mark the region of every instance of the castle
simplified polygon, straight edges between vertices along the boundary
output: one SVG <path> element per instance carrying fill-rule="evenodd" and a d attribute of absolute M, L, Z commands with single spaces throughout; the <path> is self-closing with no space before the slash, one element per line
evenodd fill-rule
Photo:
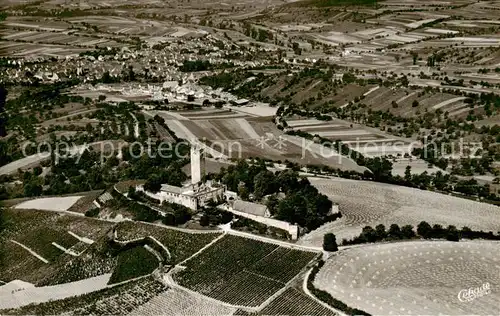
<path fill-rule="evenodd" d="M 200 147 L 200 145 L 192 144 L 190 155 L 191 159 L 191 182 L 181 187 L 163 184 L 159 192 L 155 193 L 148 192 L 144 190 L 143 186 L 139 186 L 135 189 L 139 191 L 143 191 L 148 195 L 163 202 L 165 201 L 183 205 L 193 210 L 198 210 L 199 207 L 203 207 L 209 200 L 220 201 L 224 198 L 225 186 L 216 184 L 210 181 L 202 182 L 202 173 L 204 173 L 204 156 Z"/>

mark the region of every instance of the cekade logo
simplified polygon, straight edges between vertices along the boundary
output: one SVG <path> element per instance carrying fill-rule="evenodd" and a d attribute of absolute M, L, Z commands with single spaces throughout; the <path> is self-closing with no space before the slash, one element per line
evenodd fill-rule
<path fill-rule="evenodd" d="M 479 297 L 481 297 L 487 295 L 491 293 L 491 290 L 489 282 L 486 282 L 480 287 L 465 289 L 461 290 L 458 294 L 458 299 L 462 302 L 470 302 Z"/>

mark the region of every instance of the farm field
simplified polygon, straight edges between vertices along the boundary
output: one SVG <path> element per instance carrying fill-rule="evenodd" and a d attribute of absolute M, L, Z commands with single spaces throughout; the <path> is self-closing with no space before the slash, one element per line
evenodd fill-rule
<path fill-rule="evenodd" d="M 230 235 L 226 235 L 220 240 L 201 253 L 187 262 L 185 269 L 175 274 L 174 278 L 181 285 L 205 295 L 229 304 L 241 306 L 257 307 L 289 282 L 315 257 L 317 253 L 285 248 L 277 245 Z"/>
<path fill-rule="evenodd" d="M 243 113 L 238 110 L 223 109 L 217 110 L 212 109 L 208 110 L 167 112 L 163 111 L 157 113 L 162 116 L 169 127 L 180 138 L 191 140 L 202 140 L 211 150 L 231 158 L 244 158 L 257 157 L 279 161 L 286 160 L 299 163 L 312 164 L 322 164 L 345 170 L 356 170 L 363 173 L 364 169 L 351 160 L 346 158 L 339 159 L 337 154 L 319 145 L 310 146 L 304 145 L 305 140 L 287 135 L 277 129 L 272 121 L 272 117 L 258 117 Z M 251 109 L 242 106 L 242 110 Z"/>
<path fill-rule="evenodd" d="M 389 315 L 404 314 L 425 315 L 442 313 L 450 315 L 479 314 L 485 315 L 498 313 L 498 309 L 500 276 L 498 272 L 500 268 L 499 243 L 487 241 L 448 242 L 444 241 L 413 241 L 405 242 L 362 246 L 339 251 L 327 261 L 315 278 L 314 285 L 350 306 L 364 310 L 369 313 Z M 458 298 L 460 291 L 483 286 L 486 282 L 490 284 L 490 293 L 470 301 L 460 301 Z"/>
<path fill-rule="evenodd" d="M 429 175 L 437 172 L 442 172 L 440 173 L 446 174 L 447 172 L 435 166 L 429 168 L 429 164 L 425 161 L 421 159 L 416 158 L 412 158 L 411 161 L 408 159 L 401 159 L 391 162 L 393 163 L 392 168 L 392 175 L 398 175 L 404 177 L 407 165 L 411 167 L 411 174 L 421 174 L 426 171 Z"/>
<path fill-rule="evenodd" d="M 345 121 L 336 119 L 329 121 L 322 121 L 315 119 L 294 119 L 286 121 L 290 130 L 297 131 L 301 131 L 322 137 L 334 142 L 338 140 L 347 145 L 353 150 L 359 152 L 367 157 L 386 156 L 404 156 L 404 154 L 410 154 L 410 140 L 395 136 L 386 134 L 380 131 L 371 128 L 356 124 L 349 123 Z"/>
<path fill-rule="evenodd" d="M 31 209 L 51 211 L 66 211 L 78 201 L 82 196 L 70 196 L 68 197 L 61 197 L 41 198 L 30 200 L 19 204 L 14 207 L 17 209 Z"/>
<path fill-rule="evenodd" d="M 257 313 L 259 315 L 287 315 L 291 316 L 308 315 L 313 315 L 334 316 L 338 314 L 323 306 L 299 290 L 291 287 L 286 290 L 269 304 Z"/>
<path fill-rule="evenodd" d="M 101 290 L 105 288 L 110 278 L 110 274 L 104 274 L 104 275 L 64 284 L 42 287 L 35 287 L 31 284 L 22 284 L 18 285 L 19 282 L 15 282 L 11 288 L 10 283 L 5 286 L 6 288 L 0 286 L 0 296 L 2 299 L 0 302 L 0 310 L 5 309 L 17 308 L 26 305 L 47 302 L 53 300 L 61 300 L 71 297 L 83 295 Z"/>
<path fill-rule="evenodd" d="M 3 268 L 0 272 L 0 279 L 7 281 L 22 277 L 26 281 L 32 282 L 38 278 L 39 269 L 44 269 L 63 258 L 72 257 L 64 251 L 70 252 L 77 247 L 84 249 L 97 238 L 103 235 L 111 228 L 112 224 L 83 217 L 57 214 L 53 212 L 26 210 L 10 209 L 3 212 L 8 233 L 2 236 L 2 247 L 8 250 L 4 252 Z"/>
<path fill-rule="evenodd" d="M 176 288 L 172 288 L 156 296 L 148 302 L 132 311 L 129 315 L 133 316 L 152 315 L 231 315 L 238 309 L 219 304 L 213 301 L 200 297 L 191 294 Z"/>
<path fill-rule="evenodd" d="M 82 280 L 88 277 L 92 277 L 111 272 L 113 265 L 109 265 L 109 269 L 104 268 L 103 261 L 97 259 L 102 257 L 104 252 L 102 238 L 111 228 L 115 224 L 85 217 L 68 215 L 47 211 L 8 209 L 3 212 L 3 218 L 8 232 L 2 236 L 0 246 L 3 254 L 2 267 L 0 271 L 0 280 L 7 282 L 18 279 L 38 285 L 52 285 Z M 68 267 L 73 267 L 79 262 L 83 262 L 79 269 L 72 270 Z M 86 270 L 94 270 L 91 274 Z"/>
<path fill-rule="evenodd" d="M 326 195 L 332 200 L 339 203 L 339 209 L 343 216 L 334 222 L 328 223 L 309 233 L 300 238 L 298 243 L 305 245 L 321 246 L 323 235 L 328 232 L 333 232 L 336 236 L 339 243 L 345 238 L 349 239 L 360 234 L 363 227 L 368 226 L 374 227 L 379 224 L 384 224 L 387 228 L 392 224 L 405 225 L 409 224 L 416 227 L 422 220 L 432 224 L 440 224 L 444 226 L 453 225 L 459 228 L 466 226 L 474 230 L 497 231 L 500 226 L 500 207 L 428 191 L 373 182 L 338 179 L 329 179 L 309 178 L 312 184 L 322 193 Z"/>
<path fill-rule="evenodd" d="M 167 290 L 166 286 L 150 277 L 147 277 L 118 286 L 105 288 L 101 290 L 79 296 L 33 305 L 30 305 L 15 309 L 0 310 L 0 313 L 14 315 L 46 315 L 51 314 L 51 315 L 67 313 L 82 315 L 94 314 L 101 315 L 122 315 L 130 312 Z"/>
<path fill-rule="evenodd" d="M 111 276 L 109 282 L 111 284 L 115 284 L 146 275 L 151 274 L 154 270 L 158 268 L 159 264 L 157 257 L 147 249 L 141 246 L 126 250 L 119 254 L 117 258 L 117 263 L 112 275 Z"/>

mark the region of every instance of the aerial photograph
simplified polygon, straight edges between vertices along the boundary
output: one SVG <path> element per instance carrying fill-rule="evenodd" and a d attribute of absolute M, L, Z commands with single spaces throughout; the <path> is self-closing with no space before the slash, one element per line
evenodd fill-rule
<path fill-rule="evenodd" d="M 500 0 L 0 0 L 0 315 L 271 316 L 438 315 L 500 315 Z"/>

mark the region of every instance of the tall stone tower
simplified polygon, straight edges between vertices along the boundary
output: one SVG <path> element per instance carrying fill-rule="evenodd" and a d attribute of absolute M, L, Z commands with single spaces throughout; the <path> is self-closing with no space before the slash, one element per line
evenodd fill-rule
<path fill-rule="evenodd" d="M 197 144 L 192 144 L 190 152 L 191 166 L 191 184 L 197 184 L 202 181 L 201 180 L 201 171 L 202 173 L 201 166 L 201 155 L 202 155 L 200 146 Z"/>

